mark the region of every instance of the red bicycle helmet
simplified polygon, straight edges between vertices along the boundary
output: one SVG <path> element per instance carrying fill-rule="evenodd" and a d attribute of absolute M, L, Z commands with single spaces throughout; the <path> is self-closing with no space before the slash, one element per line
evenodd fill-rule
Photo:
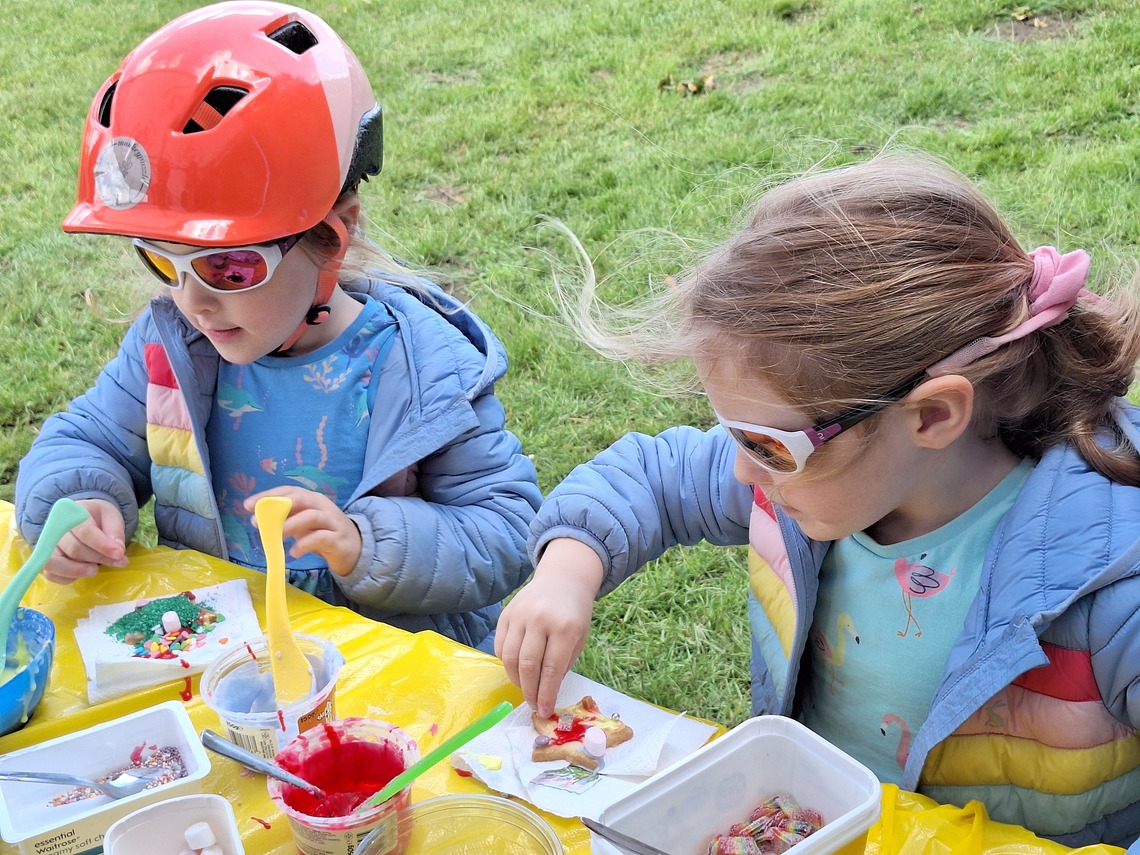
<path fill-rule="evenodd" d="M 207 6 L 174 19 L 142 42 L 100 89 L 88 114 L 80 162 L 77 202 L 62 224 L 65 231 L 124 235 L 203 246 L 230 246 L 266 242 L 305 231 L 324 219 L 341 193 L 381 169 L 382 161 L 382 117 L 363 68 L 347 44 L 317 15 L 297 7 L 258 0 L 238 0 Z"/>

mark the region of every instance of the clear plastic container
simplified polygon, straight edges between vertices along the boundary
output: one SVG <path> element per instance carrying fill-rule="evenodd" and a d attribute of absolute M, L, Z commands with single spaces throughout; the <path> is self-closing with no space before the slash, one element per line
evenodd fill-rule
<path fill-rule="evenodd" d="M 355 855 L 364 839 L 373 834 L 393 841 L 390 851 L 399 851 L 396 821 L 398 811 L 409 806 L 411 784 L 380 805 L 357 813 L 351 810 L 368 796 L 357 798 L 351 795 L 366 784 L 369 794 L 377 792 L 394 777 L 420 759 L 419 746 L 405 731 L 389 723 L 372 719 L 350 717 L 327 723 L 302 733 L 284 747 L 276 758 L 278 764 L 324 790 L 328 795 L 320 800 L 273 778 L 266 779 L 271 800 L 288 819 L 298 851 L 304 855 Z M 339 814 L 331 816 L 312 815 L 317 812 Z"/>
<path fill-rule="evenodd" d="M 400 855 L 405 852 L 417 855 L 557 855 L 563 855 L 564 850 L 558 837 L 548 823 L 532 810 L 518 803 L 498 796 L 478 794 L 454 794 L 429 799 L 400 812 L 397 821 L 398 835 L 380 828 L 364 840 L 354 855 Z"/>
<path fill-rule="evenodd" d="M 332 642 L 314 636 L 296 633 L 297 643 L 313 667 L 314 687 L 312 695 L 279 709 L 276 704 L 267 637 L 261 636 L 241 644 L 209 664 L 202 676 L 200 688 L 203 699 L 218 715 L 230 740 L 263 758 L 272 760 L 286 743 L 319 723 L 335 720 L 335 684 L 346 660 Z"/>

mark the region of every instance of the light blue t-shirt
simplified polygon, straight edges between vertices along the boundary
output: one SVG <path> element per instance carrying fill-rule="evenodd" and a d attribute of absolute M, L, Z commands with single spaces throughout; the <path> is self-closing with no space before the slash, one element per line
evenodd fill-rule
<path fill-rule="evenodd" d="M 800 717 L 804 724 L 869 767 L 884 782 L 900 783 L 912 736 L 925 721 L 934 694 L 944 674 L 951 647 L 961 633 L 968 612 L 977 594 L 985 554 L 1000 521 L 1011 507 L 1035 464 L 1026 458 L 974 506 L 953 521 L 919 538 L 882 546 L 861 531 L 833 543 L 823 563 L 809 649 L 807 687 Z"/>
<path fill-rule="evenodd" d="M 220 362 L 217 390 L 207 428 L 213 486 L 218 500 L 230 561 L 264 571 L 264 553 L 257 529 L 241 503 L 251 494 L 282 486 L 300 486 L 324 494 L 343 509 L 360 482 L 379 371 L 396 336 L 396 322 L 386 307 L 369 297 L 358 316 L 335 340 L 311 353 L 296 357 L 266 356 L 246 366 Z M 288 553 L 292 540 L 285 544 L 290 583 L 322 597 L 332 586 L 325 560 L 315 553 L 293 558 Z"/>

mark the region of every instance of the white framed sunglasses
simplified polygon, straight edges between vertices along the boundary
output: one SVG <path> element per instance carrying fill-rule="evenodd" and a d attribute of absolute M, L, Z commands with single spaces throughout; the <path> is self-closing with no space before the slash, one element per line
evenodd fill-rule
<path fill-rule="evenodd" d="M 927 373 L 923 372 L 888 392 L 875 402 L 854 408 L 805 430 L 791 431 L 726 419 L 714 410 L 717 419 L 750 460 L 766 470 L 779 474 L 796 474 L 804 469 L 810 455 L 825 443 L 847 429 L 863 421 L 905 397 L 927 378 Z"/>
<path fill-rule="evenodd" d="M 219 293 L 229 293 L 254 289 L 268 282 L 282 259 L 304 237 L 302 233 L 273 242 L 233 247 L 208 248 L 181 254 L 174 254 L 140 238 L 133 239 L 132 243 L 147 269 L 172 290 L 180 290 L 183 286 L 182 274 L 190 274 L 206 289 Z"/>

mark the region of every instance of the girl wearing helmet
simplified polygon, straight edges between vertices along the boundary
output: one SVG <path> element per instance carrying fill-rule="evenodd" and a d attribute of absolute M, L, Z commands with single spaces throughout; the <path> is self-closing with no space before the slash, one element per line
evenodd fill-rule
<path fill-rule="evenodd" d="M 92 517 L 63 539 L 43 572 L 58 583 L 96 574 L 100 565 L 121 565 L 142 505 L 153 495 L 160 543 L 212 554 L 253 568 L 266 566 L 251 515 L 259 497 L 278 494 L 293 501 L 284 529 L 290 582 L 326 600 L 409 630 L 429 629 L 489 650 L 501 602 L 527 575 L 525 536 L 541 498 L 533 466 L 505 424 L 493 384 L 506 372 L 506 351 L 480 319 L 432 283 L 411 275 L 373 246 L 355 241 L 361 217 L 358 183 L 381 170 L 382 113 L 356 55 L 322 19 L 300 8 L 259 0 L 237 0 L 204 7 L 169 22 L 141 43 L 97 93 L 87 119 L 76 204 L 63 223 L 66 231 L 129 236 L 142 264 L 168 287 L 134 323 L 93 387 L 48 421 L 20 466 L 16 495 L 18 524 L 28 541 L 37 539 L 52 503 L 67 495 L 87 507 Z"/>

